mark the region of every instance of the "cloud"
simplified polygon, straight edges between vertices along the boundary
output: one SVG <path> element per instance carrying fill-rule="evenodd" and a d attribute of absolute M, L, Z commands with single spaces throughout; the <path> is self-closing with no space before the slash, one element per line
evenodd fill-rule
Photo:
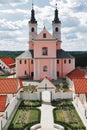
<path fill-rule="evenodd" d="M 28 26 L 28 22 L 31 16 L 32 1 L 30 0 L 0 0 L 0 46 L 0 50 L 13 50 L 14 48 L 18 50 L 28 49 L 27 45 L 29 30 Z M 59 11 L 59 17 L 62 23 L 61 33 L 62 37 L 62 45 L 63 49 L 68 50 L 87 50 L 87 44 L 86 46 L 87 40 L 87 7 L 85 2 L 87 1 L 83 0 L 57 0 L 57 4 Z M 56 0 L 35 0 L 34 2 L 35 16 L 38 23 L 38 33 L 43 30 L 44 25 L 45 25 L 47 29 L 51 34 L 52 30 L 52 22 L 54 18 L 54 12 L 55 8 Z M 4 7 L 3 5 L 4 3 Z"/>
<path fill-rule="evenodd" d="M 21 3 L 28 2 L 28 0 L 0 0 L 1 5 L 2 4 L 15 3 Z"/>

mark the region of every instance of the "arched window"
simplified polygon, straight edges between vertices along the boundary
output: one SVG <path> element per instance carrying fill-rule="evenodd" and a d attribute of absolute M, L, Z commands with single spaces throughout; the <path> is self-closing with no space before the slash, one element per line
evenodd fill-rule
<path fill-rule="evenodd" d="M 46 38 L 46 33 L 43 33 L 43 38 Z"/>
<path fill-rule="evenodd" d="M 55 31 L 58 32 L 58 27 L 57 28 L 56 26 Z"/>
<path fill-rule="evenodd" d="M 32 27 L 31 30 L 31 32 L 34 32 L 34 27 Z"/>
<path fill-rule="evenodd" d="M 47 72 L 48 69 L 47 66 L 43 66 L 43 71 L 46 72 Z"/>
<path fill-rule="evenodd" d="M 48 48 L 47 47 L 43 47 L 42 50 L 42 55 L 48 55 Z"/>

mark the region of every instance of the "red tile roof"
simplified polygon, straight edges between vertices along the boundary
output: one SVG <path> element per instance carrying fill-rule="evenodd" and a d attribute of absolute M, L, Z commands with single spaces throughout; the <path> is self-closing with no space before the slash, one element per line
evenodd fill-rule
<path fill-rule="evenodd" d="M 0 95 L 0 112 L 4 112 L 6 108 L 6 103 L 7 95 Z"/>
<path fill-rule="evenodd" d="M 13 93 L 11 94 L 17 93 L 19 89 L 23 88 L 23 86 L 22 81 L 16 78 L 1 78 L 0 81 L 0 93 L 2 94 L 6 94 Z M 18 84 L 20 83 L 20 88 L 18 88 Z"/>
<path fill-rule="evenodd" d="M 6 57 L 8 58 L 1 58 L 2 61 L 8 66 L 12 68 L 12 67 L 16 67 L 12 65 L 16 64 L 15 63 L 15 61 L 10 57 Z"/>
<path fill-rule="evenodd" d="M 79 94 L 83 94 L 84 92 L 84 95 L 87 91 L 87 79 L 83 78 L 76 78 L 78 79 L 73 79 L 75 88 L 75 93 Z"/>
<path fill-rule="evenodd" d="M 66 75 L 71 79 L 76 78 L 84 78 L 86 74 L 82 69 L 78 68 L 75 69 Z"/>

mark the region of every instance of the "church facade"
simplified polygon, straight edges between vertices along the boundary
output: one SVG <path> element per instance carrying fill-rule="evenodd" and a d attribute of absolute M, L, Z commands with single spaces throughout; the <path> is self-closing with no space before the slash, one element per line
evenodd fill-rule
<path fill-rule="evenodd" d="M 54 19 L 52 22 L 52 33 L 51 35 L 45 27 L 44 27 L 42 31 L 38 34 L 37 33 L 37 22 L 35 18 L 35 11 L 32 5 L 31 16 L 31 18 L 29 22 L 29 46 L 28 50 L 23 53 L 16 58 L 16 76 L 19 78 L 30 78 L 34 80 L 40 80 L 46 77 L 51 80 L 51 79 L 55 79 L 56 80 L 59 78 L 65 78 L 68 73 L 72 71 L 75 67 L 75 58 L 68 53 L 61 49 L 61 22 L 59 19 L 58 15 L 58 11 L 57 6 L 54 13 Z"/>

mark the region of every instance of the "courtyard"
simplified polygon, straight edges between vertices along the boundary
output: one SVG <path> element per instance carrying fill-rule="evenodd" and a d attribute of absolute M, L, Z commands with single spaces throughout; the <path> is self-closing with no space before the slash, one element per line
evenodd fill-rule
<path fill-rule="evenodd" d="M 81 130 L 85 130 L 85 128 L 75 109 L 73 105 L 71 100 L 64 100 L 58 101 L 54 101 L 51 103 L 46 102 L 42 103 L 42 105 L 41 106 L 41 102 L 37 101 L 24 101 L 26 100 L 22 101 L 12 121 L 8 129 L 9 130 L 26 130 L 30 129 L 30 127 L 34 125 L 39 123 L 41 124 L 41 128 L 46 129 L 46 128 L 49 129 L 50 128 L 54 129 L 54 123 L 57 124 L 58 124 L 64 127 L 65 129 L 66 130 L 79 130 L 77 129 Z M 39 108 L 39 109 L 37 108 L 38 106 Z"/>

